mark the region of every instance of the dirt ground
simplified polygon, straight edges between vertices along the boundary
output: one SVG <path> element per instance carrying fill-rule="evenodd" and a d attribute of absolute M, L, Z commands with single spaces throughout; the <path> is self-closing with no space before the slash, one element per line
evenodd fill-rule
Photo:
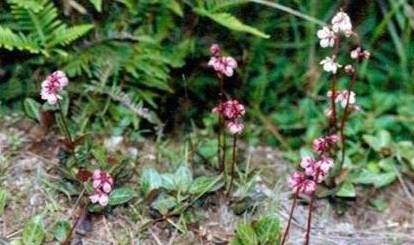
<path fill-rule="evenodd" d="M 246 148 L 246 157 L 252 159 L 252 166 L 261 170 L 262 175 L 256 187 L 258 193 L 266 197 L 255 214 L 235 215 L 222 200 L 212 200 L 210 205 L 199 211 L 202 219 L 197 226 L 190 226 L 186 232 L 174 229 L 174 219 L 167 222 L 160 222 L 145 228 L 150 218 L 141 215 L 134 203 L 114 209 L 111 214 L 86 217 L 76 235 L 73 244 L 221 244 L 225 244 L 232 238 L 236 224 L 242 220 L 251 218 L 261 213 L 278 213 L 284 226 L 286 222 L 291 202 L 291 196 L 289 190 L 285 184 L 286 174 L 292 171 L 292 167 L 283 161 L 279 152 L 269 147 Z M 64 195 L 58 193 L 53 183 L 59 178 L 54 169 L 58 163 L 57 156 L 59 145 L 55 136 L 47 133 L 33 123 L 11 117 L 0 121 L 0 179 L 1 187 L 6 189 L 8 196 L 5 212 L 0 218 L 0 244 L 9 242 L 22 236 L 23 224 L 36 214 L 43 214 L 45 218 L 45 226 L 48 231 L 59 219 L 68 219 L 74 211 L 72 207 L 75 200 L 70 200 Z M 391 186 L 380 190 L 376 190 L 359 187 L 357 199 L 343 201 L 322 199 L 316 201 L 311 244 L 336 245 L 347 245 L 414 244 L 414 201 L 409 199 L 398 181 Z M 307 205 L 302 201 L 295 212 L 288 244 L 303 244 L 307 213 Z M 146 145 L 136 146 L 136 150 L 150 163 L 154 149 Z M 373 199 L 381 199 L 387 204 L 381 212 L 369 205 Z M 414 186 L 411 180 L 405 179 L 405 184 L 410 188 Z M 345 212 L 339 215 L 338 206 L 347 208 Z M 46 241 L 53 241 L 50 233 Z M 45 242 L 45 244 L 56 244 L 56 242 Z"/>

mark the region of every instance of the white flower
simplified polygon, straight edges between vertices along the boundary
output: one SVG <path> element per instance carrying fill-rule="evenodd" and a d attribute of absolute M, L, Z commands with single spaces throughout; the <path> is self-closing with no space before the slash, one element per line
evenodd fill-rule
<path fill-rule="evenodd" d="M 359 47 L 357 47 L 357 48 L 351 51 L 350 55 L 352 59 L 369 59 L 370 57 L 370 52 L 366 50 L 363 50 Z"/>
<path fill-rule="evenodd" d="M 327 27 L 326 26 L 319 30 L 318 29 L 317 35 L 320 40 L 320 46 L 323 48 L 329 47 L 333 47 L 335 43 L 335 38 L 336 36 L 334 32 Z"/>
<path fill-rule="evenodd" d="M 336 74 L 338 68 L 342 67 L 342 65 L 341 65 L 336 62 L 336 58 L 334 56 L 332 57 L 327 57 L 323 59 L 320 63 L 322 66 L 323 64 L 323 69 L 328 72 L 333 72 L 331 73 Z"/>
<path fill-rule="evenodd" d="M 356 102 L 356 97 L 354 92 L 352 91 L 351 90 L 349 94 L 348 91 L 342 91 L 337 95 L 336 102 L 341 104 L 342 107 L 345 108 L 348 100 L 350 106 L 353 106 Z M 349 96 L 349 102 L 348 99 L 348 94 Z"/>
<path fill-rule="evenodd" d="M 332 26 L 332 30 L 337 33 L 339 32 L 343 32 L 345 35 L 349 37 L 352 33 L 352 24 L 350 18 L 346 13 L 341 10 L 333 17 L 331 22 Z"/>

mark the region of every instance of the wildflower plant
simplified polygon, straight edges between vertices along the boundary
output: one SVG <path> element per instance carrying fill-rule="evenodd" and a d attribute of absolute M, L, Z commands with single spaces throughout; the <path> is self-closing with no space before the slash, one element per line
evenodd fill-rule
<path fill-rule="evenodd" d="M 25 101 L 26 113 L 44 124 L 50 125 L 53 121 L 49 118 L 49 122 L 45 123 L 45 115 L 55 114 L 55 119 L 65 136 L 65 140 L 60 141 L 61 145 L 58 156 L 60 160 L 59 169 L 62 177 L 60 181 L 61 191 L 69 196 L 75 195 L 77 196 L 72 215 L 74 220 L 72 225 L 67 234 L 64 244 L 69 244 L 72 238 L 72 235 L 78 224 L 81 217 L 80 213 L 86 213 L 103 212 L 111 207 L 125 203 L 132 199 L 135 195 L 133 190 L 127 187 L 120 186 L 130 177 L 127 170 L 129 161 L 128 158 L 116 152 L 109 152 L 106 148 L 89 137 L 84 136 L 75 137 L 74 131 L 70 126 L 68 116 L 68 109 L 70 103 L 68 93 L 65 89 L 69 84 L 69 80 L 63 71 L 58 70 L 49 75 L 41 84 L 40 98 L 45 101 L 44 105 L 40 105 L 37 101 L 30 99 Z"/>
<path fill-rule="evenodd" d="M 313 141 L 312 148 L 314 152 L 314 156 L 306 156 L 302 158 L 300 164 L 301 170 L 293 173 L 288 180 L 293 192 L 293 200 L 289 215 L 288 222 L 283 236 L 281 244 L 285 244 L 289 232 L 291 221 L 298 197 L 301 195 L 307 196 L 309 200 L 309 207 L 307 225 L 304 245 L 310 244 L 310 234 L 312 219 L 313 204 L 317 188 L 328 176 L 336 174 L 331 171 L 335 166 L 337 174 L 342 171 L 346 149 L 346 136 L 344 131 L 349 115 L 353 112 L 358 112 L 361 108 L 357 105 L 356 98 L 356 93 L 352 90 L 356 82 L 357 76 L 356 69 L 358 62 L 368 59 L 371 54 L 367 51 L 362 49 L 360 45 L 350 50 L 349 55 L 342 57 L 339 52 L 344 39 L 354 39 L 359 41 L 358 35 L 353 31 L 350 17 L 343 11 L 341 10 L 332 18 L 330 26 L 324 26 L 317 32 L 317 36 L 320 40 L 319 44 L 323 48 L 331 48 L 331 54 L 320 61 L 323 70 L 331 75 L 330 89 L 327 93 L 329 105 L 325 112 L 328 119 L 328 135 L 319 137 Z M 342 90 L 337 88 L 337 82 L 338 76 L 343 74 L 352 77 L 346 89 Z M 353 60 L 353 64 L 342 65 L 342 60 Z M 340 154 L 336 154 L 340 144 L 341 151 Z M 337 162 L 335 165 L 335 158 Z"/>
<path fill-rule="evenodd" d="M 210 46 L 210 51 L 212 56 L 207 64 L 213 68 L 216 73 L 219 80 L 219 85 L 220 89 L 219 96 L 219 104 L 211 110 L 212 112 L 218 115 L 219 126 L 218 137 L 218 157 L 219 167 L 222 172 L 227 173 L 230 171 L 230 177 L 225 179 L 230 179 L 228 182 L 228 194 L 231 191 L 235 172 L 237 141 L 237 136 L 242 133 L 244 126 L 241 120 L 246 111 L 244 105 L 235 99 L 231 99 L 224 89 L 224 77 L 232 77 L 237 66 L 237 62 L 232 56 L 222 56 L 221 49 L 217 43 Z M 225 130 L 226 128 L 233 138 L 232 149 L 232 159 L 230 169 L 227 168 L 226 159 L 226 134 Z"/>

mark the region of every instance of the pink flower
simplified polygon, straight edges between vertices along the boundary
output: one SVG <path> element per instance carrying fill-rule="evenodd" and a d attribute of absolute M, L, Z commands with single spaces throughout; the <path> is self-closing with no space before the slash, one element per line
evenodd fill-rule
<path fill-rule="evenodd" d="M 316 190 L 316 183 L 312 180 L 307 178 L 304 173 L 300 172 L 295 172 L 290 176 L 288 181 L 290 186 L 295 193 L 299 191 L 305 194 L 310 195 Z"/>
<path fill-rule="evenodd" d="M 113 190 L 112 189 L 114 182 L 112 177 L 106 172 L 99 170 L 95 170 L 93 173 L 92 177 L 93 183 L 93 188 L 96 189 L 102 189 L 104 193 L 109 193 Z"/>
<path fill-rule="evenodd" d="M 334 164 L 334 160 L 331 158 L 327 156 L 321 156 L 320 160 L 316 163 L 317 167 L 321 168 L 320 169 L 320 172 L 322 176 L 326 176 L 329 172 L 331 168 L 332 168 Z M 323 180 L 321 179 L 320 181 L 318 177 L 318 182 L 321 181 Z"/>
<path fill-rule="evenodd" d="M 314 140 L 312 146 L 314 151 L 320 154 L 328 151 L 332 145 L 336 144 L 339 140 L 340 139 L 338 135 L 334 134 L 331 135 L 322 137 L 321 137 Z"/>
<path fill-rule="evenodd" d="M 342 67 L 343 66 L 336 62 L 336 57 L 334 56 L 332 57 L 325 57 L 320 63 L 323 67 L 324 70 L 331 73 L 336 74 L 338 68 Z"/>
<path fill-rule="evenodd" d="M 344 71 L 348 74 L 350 74 L 350 75 L 354 73 L 355 71 L 354 67 L 351 65 L 349 64 L 344 67 Z"/>
<path fill-rule="evenodd" d="M 370 52 L 366 50 L 362 50 L 361 47 L 357 47 L 357 48 L 351 51 L 350 55 L 352 59 L 360 59 L 358 60 L 369 59 L 370 57 Z"/>
<path fill-rule="evenodd" d="M 221 50 L 219 45 L 217 44 L 212 44 L 210 47 L 210 51 L 213 57 L 219 57 L 221 53 Z"/>
<path fill-rule="evenodd" d="M 68 80 L 64 72 L 59 70 L 54 72 L 50 75 L 42 82 L 41 87 L 41 91 L 40 95 L 43 100 L 47 100 L 48 103 L 53 105 L 54 103 L 55 105 L 58 100 L 62 99 L 59 93 L 68 83 Z"/>
<path fill-rule="evenodd" d="M 335 103 L 340 103 L 343 108 L 345 108 L 347 103 L 349 103 L 349 106 L 354 107 L 352 106 L 356 106 L 356 96 L 354 92 L 352 91 L 348 92 L 347 90 L 342 90 L 344 91 L 336 91 L 335 98 Z M 327 96 L 329 98 L 331 98 L 333 95 L 332 91 L 328 91 Z M 348 97 L 349 95 L 349 99 L 348 101 Z"/>
<path fill-rule="evenodd" d="M 229 77 L 233 76 L 234 72 L 234 69 L 237 68 L 237 64 L 236 60 L 232 57 L 228 56 L 220 56 L 221 52 L 219 45 L 215 44 L 214 44 L 210 47 L 210 51 L 212 55 L 208 63 L 208 66 L 210 66 L 218 73 L 226 76 Z"/>
<path fill-rule="evenodd" d="M 336 36 L 334 32 L 327 27 L 326 26 L 319 30 L 318 29 L 317 35 L 320 40 L 320 46 L 323 48 L 329 47 L 333 47 L 335 43 L 335 40 Z"/>
<path fill-rule="evenodd" d="M 337 33 L 339 32 L 343 32 L 348 38 L 351 34 L 352 36 L 352 24 L 350 18 L 346 13 L 341 10 L 332 18 L 331 22 L 332 26 L 332 30 Z"/>
<path fill-rule="evenodd" d="M 93 203 L 98 203 L 102 206 L 106 206 L 107 205 L 109 201 L 109 197 L 108 197 L 107 193 L 106 193 L 99 189 L 94 189 L 94 193 L 90 196 L 89 197 L 90 201 Z"/>
<path fill-rule="evenodd" d="M 223 116 L 228 120 L 232 120 L 237 119 L 241 117 L 245 114 L 245 107 L 240 103 L 236 100 L 227 100 L 229 101 L 222 102 L 211 111 L 214 113 L 216 113 Z"/>
<path fill-rule="evenodd" d="M 234 121 L 228 121 L 226 124 L 227 127 L 231 134 L 239 134 L 243 131 L 244 127 L 244 125 L 240 122 L 236 120 Z"/>

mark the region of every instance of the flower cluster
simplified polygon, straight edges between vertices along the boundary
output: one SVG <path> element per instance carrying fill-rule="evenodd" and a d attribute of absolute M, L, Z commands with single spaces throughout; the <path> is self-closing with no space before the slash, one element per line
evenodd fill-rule
<path fill-rule="evenodd" d="M 237 68 L 237 63 L 235 59 L 233 57 L 229 56 L 221 56 L 221 50 L 218 44 L 214 44 L 210 47 L 210 51 L 212 56 L 208 62 L 208 66 L 212 67 L 219 75 L 224 75 L 228 77 L 232 77 L 234 73 L 234 69 Z"/>
<path fill-rule="evenodd" d="M 212 112 L 221 115 L 225 120 L 225 124 L 229 131 L 233 134 L 240 134 L 244 128 L 244 125 L 240 122 L 241 117 L 245 114 L 245 108 L 239 101 L 235 100 L 229 100 L 227 101 L 221 102 L 219 105 L 213 108 Z"/>
<path fill-rule="evenodd" d="M 98 203 L 102 206 L 106 206 L 108 204 L 109 198 L 109 194 L 111 193 L 114 183 L 113 179 L 110 174 L 104 171 L 99 170 L 95 170 L 93 173 L 92 178 L 92 184 L 94 189 L 94 193 L 89 197 L 92 203 Z"/>
<path fill-rule="evenodd" d="M 304 170 L 304 172 L 295 172 L 290 176 L 289 180 L 289 184 L 295 193 L 300 192 L 309 195 L 313 194 L 316 189 L 316 185 L 322 182 L 327 175 L 334 164 L 334 160 L 328 156 L 329 150 L 339 141 L 340 137 L 334 134 L 315 139 L 313 143 L 313 149 L 318 155 L 320 159 L 315 159 L 310 156 L 303 157 L 301 160 L 300 165 Z"/>
<path fill-rule="evenodd" d="M 42 82 L 41 87 L 41 92 L 40 94 L 42 99 L 47 101 L 50 104 L 56 104 L 57 101 L 62 99 L 62 98 L 59 94 L 68 83 L 68 79 L 63 71 L 58 70 L 54 72 L 50 75 Z"/>

